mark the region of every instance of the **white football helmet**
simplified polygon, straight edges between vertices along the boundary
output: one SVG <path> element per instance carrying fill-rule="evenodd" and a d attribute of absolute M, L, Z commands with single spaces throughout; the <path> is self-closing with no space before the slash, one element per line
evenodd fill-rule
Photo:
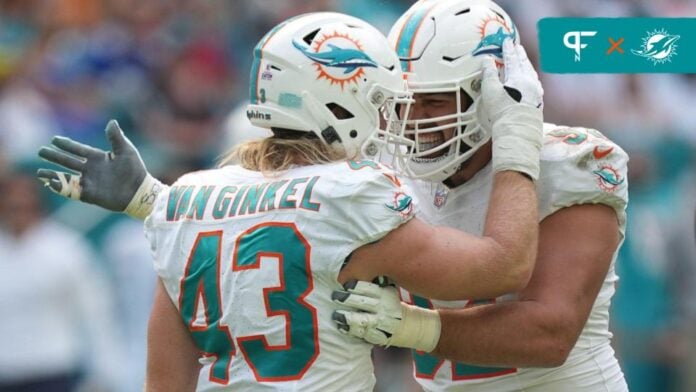
<path fill-rule="evenodd" d="M 457 111 L 448 115 L 434 118 L 407 120 L 406 127 L 395 127 L 396 133 L 383 136 L 393 144 L 401 147 L 390 150 L 401 169 L 413 178 L 426 178 L 433 181 L 443 181 L 456 172 L 462 163 L 466 160 L 479 148 L 490 140 L 491 134 L 489 120 L 480 118 L 477 112 L 479 103 L 483 57 L 493 56 L 498 64 L 502 66 L 502 41 L 507 38 L 519 41 L 516 27 L 504 10 L 490 0 L 421 0 L 416 3 L 396 22 L 389 34 L 389 42 L 396 50 L 408 82 L 409 89 L 413 94 L 449 92 L 455 94 L 457 99 Z M 455 128 L 453 137 L 436 146 L 418 142 L 420 135 Z M 463 94 L 468 95 L 472 103 L 466 110 L 462 111 Z"/>
<path fill-rule="evenodd" d="M 250 104 L 247 109 L 247 116 L 254 125 L 265 128 L 280 128 L 312 133 L 327 144 L 342 146 L 350 159 L 358 155 L 366 139 L 382 125 L 387 127 L 398 118 L 394 115 L 396 105 L 407 105 L 411 102 L 397 57 L 384 36 L 371 25 L 357 18 L 338 13 L 321 12 L 302 15 L 285 21 L 268 32 L 255 47 L 250 78 Z M 383 114 L 390 114 L 387 119 L 379 116 Z"/>

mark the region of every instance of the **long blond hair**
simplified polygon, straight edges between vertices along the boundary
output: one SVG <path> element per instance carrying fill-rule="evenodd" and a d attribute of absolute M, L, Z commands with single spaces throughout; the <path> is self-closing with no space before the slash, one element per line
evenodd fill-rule
<path fill-rule="evenodd" d="M 262 139 L 244 142 L 234 147 L 220 159 L 219 167 L 231 164 L 238 164 L 249 170 L 259 171 L 265 174 L 286 170 L 294 166 L 303 166 L 328 163 L 348 159 L 344 149 L 331 147 L 319 139 L 299 138 L 288 139 L 273 136 Z"/>

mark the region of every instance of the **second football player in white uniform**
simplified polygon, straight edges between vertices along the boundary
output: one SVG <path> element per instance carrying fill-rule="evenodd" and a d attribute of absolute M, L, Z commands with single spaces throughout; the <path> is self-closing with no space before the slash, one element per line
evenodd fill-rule
<path fill-rule="evenodd" d="M 456 328 L 463 361 L 480 364 L 474 365 L 440 358 L 437 354 L 444 354 L 450 350 L 457 359 L 459 350 L 442 341 L 439 346 L 443 349 L 434 355 L 413 350 L 414 377 L 427 390 L 497 391 L 620 390 L 624 387 L 623 375 L 610 345 L 609 308 L 617 279 L 614 269 L 615 249 L 609 267 L 578 340 L 561 367 L 536 368 L 531 365 L 547 366 L 551 364 L 541 355 L 533 359 L 541 350 L 563 350 L 544 343 L 544 339 L 552 339 L 555 331 L 533 330 L 524 324 L 514 324 L 511 319 L 506 325 L 498 325 L 496 314 L 512 313 L 516 305 L 535 306 L 533 302 L 521 302 L 535 297 L 538 290 L 528 290 L 491 300 L 449 301 L 430 300 L 401 291 L 401 296 L 407 303 L 430 308 L 471 308 L 463 312 Z M 627 203 L 626 168 L 627 157 L 621 149 L 594 130 L 562 127 L 546 123 L 540 177 L 537 183 L 540 221 L 569 206 L 598 204 L 607 206 L 614 210 L 622 237 L 625 229 L 625 208 Z M 431 224 L 444 225 L 476 234 L 481 232 L 492 184 L 490 166 L 486 166 L 463 185 L 450 189 L 430 183 L 404 180 L 412 190 L 418 206 L 417 214 Z M 511 301 L 509 310 L 504 305 L 488 309 L 481 305 Z M 576 234 L 573 227 L 562 233 L 571 243 Z M 564 353 L 558 352 L 554 356 L 560 357 Z"/>
<path fill-rule="evenodd" d="M 609 307 L 617 279 L 614 269 L 615 257 L 624 234 L 627 202 L 626 153 L 595 130 L 546 124 L 538 189 L 540 232 L 539 252 L 535 269 L 527 288 L 502 298 L 452 302 L 432 301 L 402 292 L 403 299 L 418 306 L 438 308 L 442 323 L 438 345 L 432 354 L 414 351 L 414 375 L 425 390 L 505 391 L 626 391 L 626 384 L 610 344 Z M 491 156 L 485 116 L 478 114 L 481 55 L 505 52 L 518 40 L 516 27 L 501 8 L 487 0 L 423 1 L 414 4 L 395 25 L 389 37 L 400 57 L 416 101 L 405 134 L 383 136 L 406 148 L 393 148 L 400 169 L 431 182 L 412 184 L 423 217 L 430 222 L 480 233 L 491 183 Z M 369 313 L 338 311 L 336 318 L 342 330 L 377 344 L 393 344 L 402 330 L 412 330 L 408 324 L 400 321 L 396 290 L 362 283 L 336 298 Z"/>

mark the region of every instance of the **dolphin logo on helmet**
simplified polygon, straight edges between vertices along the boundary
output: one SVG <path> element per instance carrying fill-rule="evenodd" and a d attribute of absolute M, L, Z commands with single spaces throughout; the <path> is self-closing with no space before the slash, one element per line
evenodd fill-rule
<path fill-rule="evenodd" d="M 502 46 L 505 39 L 509 38 L 514 41 L 517 34 L 515 23 L 512 23 L 512 31 L 506 34 L 502 25 L 495 33 L 486 35 L 483 38 L 471 53 L 475 56 L 487 54 L 492 54 L 499 58 L 502 58 Z"/>
<path fill-rule="evenodd" d="M 309 47 L 293 39 L 293 46 L 302 52 L 306 56 L 313 61 L 325 66 L 330 67 L 344 68 L 344 75 L 352 72 L 361 67 L 377 67 L 377 63 L 366 54 L 360 50 L 347 48 L 341 48 L 333 44 L 328 44 L 329 50 L 322 52 L 314 52 L 308 51 Z"/>

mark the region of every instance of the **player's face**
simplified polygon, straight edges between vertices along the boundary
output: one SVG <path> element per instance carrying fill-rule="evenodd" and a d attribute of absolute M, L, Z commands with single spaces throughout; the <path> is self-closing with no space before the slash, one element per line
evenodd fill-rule
<path fill-rule="evenodd" d="M 414 98 L 415 102 L 411 106 L 408 120 L 422 120 L 437 119 L 438 117 L 447 116 L 457 113 L 457 94 L 453 92 L 445 92 L 441 93 L 422 93 L 414 94 Z M 455 121 L 458 119 L 451 117 L 445 120 L 419 121 L 417 135 L 409 134 L 409 138 L 413 139 L 418 138 L 419 150 L 424 151 L 434 148 L 452 138 L 456 130 Z M 466 94 L 462 94 L 461 112 L 463 112 L 469 107 L 471 103 Z M 423 158 L 436 158 L 445 154 L 449 149 L 444 148 Z M 442 129 L 430 132 L 423 132 L 424 129 L 432 128 L 435 127 L 443 127 Z M 409 124 L 406 130 L 415 131 L 415 125 Z M 452 124 L 452 127 L 446 127 L 447 124 Z"/>

